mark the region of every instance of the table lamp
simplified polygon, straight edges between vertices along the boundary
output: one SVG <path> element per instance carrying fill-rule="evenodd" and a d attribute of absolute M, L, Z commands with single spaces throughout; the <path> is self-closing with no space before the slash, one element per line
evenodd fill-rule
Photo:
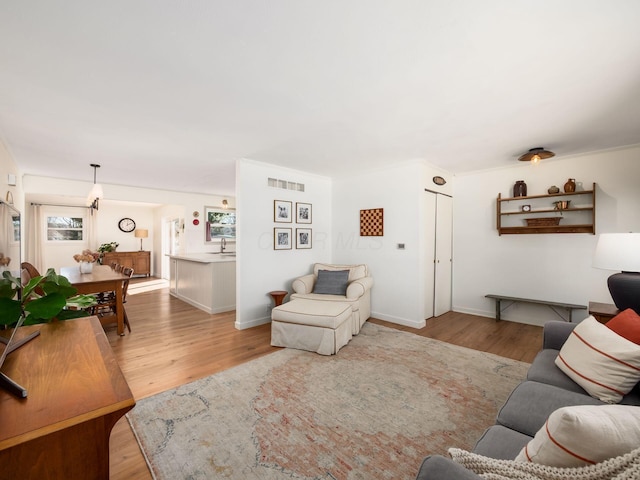
<path fill-rule="evenodd" d="M 140 238 L 140 251 L 144 250 L 143 249 L 142 244 L 143 238 L 147 238 L 148 236 L 148 230 L 146 229 L 136 229 L 134 234 L 136 238 Z"/>
<path fill-rule="evenodd" d="M 622 272 L 611 275 L 608 279 L 608 287 L 613 300 L 617 308 L 621 311 L 631 307 L 635 312 L 640 314 L 640 233 L 608 233 L 600 234 L 593 259 L 593 267 L 608 270 L 617 270 Z"/>

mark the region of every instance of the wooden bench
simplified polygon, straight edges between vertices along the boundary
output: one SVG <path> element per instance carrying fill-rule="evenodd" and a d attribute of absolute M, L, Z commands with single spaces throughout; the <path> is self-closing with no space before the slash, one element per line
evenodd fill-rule
<path fill-rule="evenodd" d="M 493 294 L 489 294 L 484 297 L 496 300 L 496 321 L 501 320 L 501 313 L 516 302 L 536 304 L 546 305 L 550 308 L 564 321 L 572 322 L 572 309 L 587 309 L 587 306 L 560 302 L 548 301 L 508 296 Z M 564 309 L 568 314 L 568 318 L 566 318 L 555 309 Z M 507 301 L 512 302 L 503 309 L 501 309 L 501 301 Z"/>

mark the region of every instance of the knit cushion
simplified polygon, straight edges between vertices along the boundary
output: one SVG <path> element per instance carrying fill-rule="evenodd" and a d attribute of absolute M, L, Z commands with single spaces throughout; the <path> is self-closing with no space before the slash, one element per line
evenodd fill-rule
<path fill-rule="evenodd" d="M 561 349 L 555 363 L 562 371 L 583 388 L 592 396 L 604 402 L 611 403 L 617 403 L 640 381 L 640 346 L 621 336 L 597 321 L 591 316 L 584 320 L 576 326 Z"/>
<path fill-rule="evenodd" d="M 640 345 L 640 317 L 633 309 L 629 308 L 620 313 L 608 322 L 607 321 L 606 326 L 621 336 L 635 343 Z"/>
<path fill-rule="evenodd" d="M 636 406 L 618 405 L 581 405 L 561 408 L 551 414 L 544 425 L 520 452 L 515 460 L 559 467 L 575 467 L 599 463 L 607 459 L 628 453 L 640 445 L 640 408 Z"/>

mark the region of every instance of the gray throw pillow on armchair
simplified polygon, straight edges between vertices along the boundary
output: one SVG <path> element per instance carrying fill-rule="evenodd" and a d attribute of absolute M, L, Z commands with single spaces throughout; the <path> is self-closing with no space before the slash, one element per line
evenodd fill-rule
<path fill-rule="evenodd" d="M 326 270 L 318 270 L 318 277 L 312 293 L 321 294 L 346 295 L 348 283 L 349 270 L 332 271 Z"/>

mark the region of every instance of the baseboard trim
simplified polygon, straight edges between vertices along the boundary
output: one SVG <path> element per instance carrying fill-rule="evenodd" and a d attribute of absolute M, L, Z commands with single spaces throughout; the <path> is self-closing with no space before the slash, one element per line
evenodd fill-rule
<path fill-rule="evenodd" d="M 416 321 L 399 317 L 396 317 L 377 312 L 371 312 L 371 317 L 381 320 L 409 327 L 418 329 L 422 328 L 426 326 L 426 320 Z"/>
<path fill-rule="evenodd" d="M 262 317 L 260 318 L 245 322 L 240 323 L 236 321 L 234 325 L 236 329 L 241 330 L 247 329 L 261 325 L 272 322 L 270 317 Z"/>

